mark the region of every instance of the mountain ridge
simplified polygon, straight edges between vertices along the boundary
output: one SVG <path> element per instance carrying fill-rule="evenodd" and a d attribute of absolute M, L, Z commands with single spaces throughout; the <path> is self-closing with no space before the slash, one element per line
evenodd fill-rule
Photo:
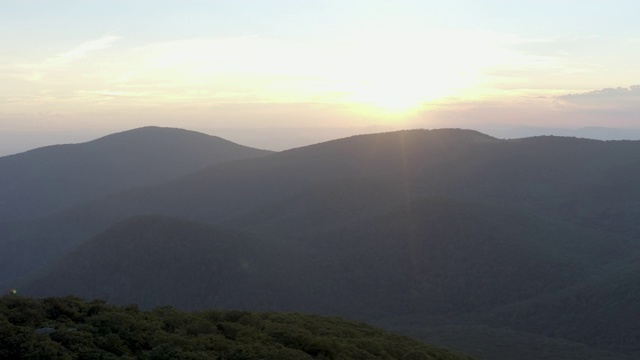
<path fill-rule="evenodd" d="M 109 135 L 89 142 L 77 144 L 54 145 L 0 158 L 0 199 L 3 205 L 0 209 L 0 220 L 11 221 L 32 219 L 46 216 L 74 205 L 112 193 L 139 186 L 161 183 L 216 163 L 269 154 L 271 152 L 245 147 L 217 137 L 180 129 L 153 127 L 145 127 Z"/>

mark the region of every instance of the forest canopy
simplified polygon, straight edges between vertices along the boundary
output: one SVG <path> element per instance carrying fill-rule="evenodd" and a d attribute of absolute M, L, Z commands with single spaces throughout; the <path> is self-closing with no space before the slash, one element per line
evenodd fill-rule
<path fill-rule="evenodd" d="M 35 299 L 14 295 L 0 298 L 0 359 L 251 359 L 402 359 L 467 360 L 472 358 L 421 343 L 406 337 L 392 334 L 365 324 L 334 318 L 294 313 L 223 311 L 182 312 L 172 307 L 160 307 L 144 312 L 134 305 L 118 307 L 99 300 L 87 301 L 74 297 Z"/>

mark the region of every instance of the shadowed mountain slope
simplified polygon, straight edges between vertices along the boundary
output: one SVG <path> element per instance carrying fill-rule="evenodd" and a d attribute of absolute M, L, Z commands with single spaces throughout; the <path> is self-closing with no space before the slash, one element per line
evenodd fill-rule
<path fill-rule="evenodd" d="M 598 347 L 631 355 L 640 353 L 640 327 L 637 320 L 640 316 L 640 280 L 637 275 L 640 270 L 639 262 L 636 256 L 595 277 L 553 294 L 547 294 L 519 303 L 506 306 L 488 315 L 488 319 L 482 319 L 488 324 L 499 327 L 507 327 L 521 331 L 542 334 L 557 338 L 562 338 L 577 342 L 587 343 Z"/>
<path fill-rule="evenodd" d="M 514 210 L 462 202 L 444 198 L 433 198 L 403 205 L 399 208 L 345 222 L 337 222 L 332 226 L 309 226 L 309 231 L 300 230 L 293 233 L 281 227 L 261 231 L 260 237 L 240 235 L 238 231 L 221 231 L 211 226 L 163 217 L 136 217 L 119 223 L 80 246 L 23 289 L 39 296 L 52 296 L 70 293 L 86 297 L 98 297 L 121 303 L 133 302 L 143 306 L 172 305 L 189 308 L 226 307 L 279 310 L 295 310 L 357 316 L 368 320 L 385 314 L 428 313 L 433 315 L 486 311 L 500 306 L 564 288 L 590 276 L 613 261 L 625 257 L 630 247 L 624 243 L 610 243 L 607 238 L 564 223 L 536 217 Z"/>
<path fill-rule="evenodd" d="M 49 146 L 10 156 L 0 157 L 0 220 L 20 220 L 37 218 L 88 200 L 95 199 L 111 193 L 134 187 L 162 183 L 216 163 L 266 155 L 270 152 L 239 145 L 220 138 L 186 130 L 154 127 L 146 127 L 110 135 L 87 143 Z"/>
<path fill-rule="evenodd" d="M 279 269 L 287 264 L 287 250 L 273 243 L 269 244 L 248 236 L 232 232 L 219 230 L 211 226 L 171 218 L 154 216 L 139 216 L 119 223 L 86 242 L 64 257 L 52 268 L 47 270 L 42 277 L 23 289 L 22 293 L 40 296 L 74 294 L 88 298 L 100 298 L 118 304 L 135 303 L 146 308 L 163 305 L 172 305 L 187 309 L 221 308 L 258 309 L 277 305 L 265 290 L 274 282 L 279 282 Z"/>
<path fill-rule="evenodd" d="M 564 339 L 517 331 L 506 328 L 497 328 L 480 325 L 453 325 L 431 326 L 427 323 L 419 324 L 413 319 L 413 326 L 403 324 L 399 327 L 387 324 L 383 327 L 392 331 L 405 334 L 416 338 L 470 354 L 477 360 L 515 359 L 522 360 L 550 360 L 563 359 L 580 360 L 584 359 L 595 360 L 633 360 L 631 356 L 608 351 L 581 343 L 568 341 Z"/>

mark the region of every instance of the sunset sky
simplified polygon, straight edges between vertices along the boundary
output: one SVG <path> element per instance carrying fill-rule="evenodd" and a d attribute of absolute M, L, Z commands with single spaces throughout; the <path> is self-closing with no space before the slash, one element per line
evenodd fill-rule
<path fill-rule="evenodd" d="M 405 128 L 460 127 L 482 129 L 492 126 L 517 126 L 571 128 L 585 127 L 640 128 L 640 1 L 505 0 L 501 1 L 377 1 L 373 0 L 223 1 L 186 0 L 32 1 L 0 0 L 0 145 L 1 155 L 51 143 L 85 141 L 100 135 L 147 125 L 170 126 L 207 132 L 249 145 L 278 149 L 366 131 Z"/>

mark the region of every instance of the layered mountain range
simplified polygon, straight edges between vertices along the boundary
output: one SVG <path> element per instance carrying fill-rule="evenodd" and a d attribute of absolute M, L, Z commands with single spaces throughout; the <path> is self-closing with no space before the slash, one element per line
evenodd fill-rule
<path fill-rule="evenodd" d="M 248 148 L 213 137 L 177 129 L 144 128 L 113 135 L 85 144 L 45 148 L 0 159 L 1 199 L 0 247 L 5 258 L 0 267 L 0 282 L 29 295 L 46 296 L 71 294 L 123 304 L 136 303 L 146 308 L 170 304 L 187 310 L 220 309 L 302 311 L 364 320 L 485 359 L 628 359 L 640 355 L 640 328 L 635 321 L 640 301 L 640 281 L 635 278 L 640 250 L 640 142 L 548 137 L 501 140 L 470 130 L 452 129 L 403 131 L 351 137 L 275 153 Z"/>

